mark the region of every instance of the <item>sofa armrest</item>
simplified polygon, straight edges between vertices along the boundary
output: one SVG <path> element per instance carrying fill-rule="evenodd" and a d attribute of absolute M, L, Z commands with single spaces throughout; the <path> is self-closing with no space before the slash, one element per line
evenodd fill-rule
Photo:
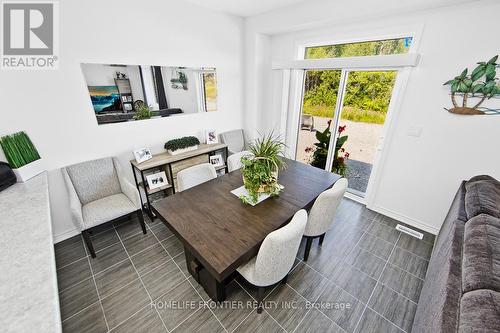
<path fill-rule="evenodd" d="M 141 201 L 139 192 L 135 186 L 126 178 L 119 162 L 116 158 L 113 158 L 113 162 L 119 179 L 121 190 L 125 194 L 138 210 L 141 209 Z"/>
<path fill-rule="evenodd" d="M 83 221 L 82 206 L 75 189 L 67 171 L 66 168 L 62 168 L 63 177 L 65 182 L 66 188 L 68 192 L 68 196 L 70 205 L 70 210 L 73 222 L 76 227 L 81 231 L 85 230 L 85 225 Z"/>

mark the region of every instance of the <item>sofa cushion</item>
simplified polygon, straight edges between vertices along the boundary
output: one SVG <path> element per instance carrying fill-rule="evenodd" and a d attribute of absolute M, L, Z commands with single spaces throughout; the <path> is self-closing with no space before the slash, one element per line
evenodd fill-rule
<path fill-rule="evenodd" d="M 83 221 L 86 229 L 107 222 L 135 211 L 137 210 L 134 204 L 124 194 L 120 193 L 103 198 L 89 203 L 83 206 L 82 209 Z"/>
<path fill-rule="evenodd" d="M 462 253 L 464 226 L 465 222 L 457 219 L 455 220 L 447 219 L 440 233 L 429 264 L 424 285 L 422 289 L 411 332 L 456 332 L 458 325 L 459 306 L 462 293 L 461 289 L 462 283 Z"/>
<path fill-rule="evenodd" d="M 464 239 L 463 266 L 463 292 L 479 289 L 491 289 L 500 292 L 500 219 L 484 214 L 480 214 L 467 222 L 465 226 Z"/>
<path fill-rule="evenodd" d="M 500 328 L 500 293 L 490 290 L 483 289 L 470 292 L 463 295 L 460 306 L 459 332 L 463 333 L 476 332 L 499 332 Z"/>
<path fill-rule="evenodd" d="M 500 219 L 500 182 L 489 176 L 478 176 L 470 179 L 466 184 L 465 209 L 469 219 L 480 214 L 484 213 Z"/>

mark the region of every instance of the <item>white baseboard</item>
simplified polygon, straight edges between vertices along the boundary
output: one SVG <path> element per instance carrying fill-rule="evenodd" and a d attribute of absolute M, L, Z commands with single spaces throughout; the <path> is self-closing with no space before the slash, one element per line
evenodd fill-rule
<path fill-rule="evenodd" d="M 373 205 L 375 206 L 367 207 L 370 209 L 384 215 L 414 227 L 432 234 L 437 235 L 440 229 L 417 220 L 401 214 L 395 212 L 384 208 L 377 205 Z"/>
<path fill-rule="evenodd" d="M 79 230 L 75 228 L 75 229 L 68 230 L 64 232 L 57 235 L 54 235 L 53 239 L 55 244 L 70 238 L 79 234 L 80 234 L 80 232 Z"/>

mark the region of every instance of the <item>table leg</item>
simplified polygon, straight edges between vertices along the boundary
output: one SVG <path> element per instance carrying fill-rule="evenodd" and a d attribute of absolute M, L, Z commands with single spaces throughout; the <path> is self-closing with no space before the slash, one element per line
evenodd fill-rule
<path fill-rule="evenodd" d="M 189 251 L 184 247 L 185 256 L 187 267 L 189 272 L 199 284 L 203 287 L 205 291 L 213 301 L 218 302 L 222 302 L 226 299 L 225 290 L 225 285 L 215 279 Z"/>

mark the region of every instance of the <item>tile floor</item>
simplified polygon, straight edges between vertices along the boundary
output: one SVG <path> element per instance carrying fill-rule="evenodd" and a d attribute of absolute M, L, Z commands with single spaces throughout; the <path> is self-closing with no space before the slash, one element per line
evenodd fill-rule
<path fill-rule="evenodd" d="M 300 247 L 298 258 L 286 284 L 268 288 L 265 311 L 259 315 L 254 311 L 256 290 L 237 277 L 228 285 L 227 300 L 224 304 L 214 304 L 187 271 L 181 243 L 158 219 L 153 222 L 146 218 L 148 233 L 144 236 L 136 219 L 106 226 L 94 232 L 93 243 L 97 252 L 97 259 L 90 258 L 79 235 L 55 245 L 61 312 L 64 332 L 297 332 L 410 332 L 412 323 L 434 241 L 434 236 L 426 233 L 422 241 L 395 230 L 396 221 L 371 211 L 350 200 L 343 200 L 331 230 L 327 233 L 322 248 L 314 241 L 308 262 L 301 261 L 304 243 Z"/>

